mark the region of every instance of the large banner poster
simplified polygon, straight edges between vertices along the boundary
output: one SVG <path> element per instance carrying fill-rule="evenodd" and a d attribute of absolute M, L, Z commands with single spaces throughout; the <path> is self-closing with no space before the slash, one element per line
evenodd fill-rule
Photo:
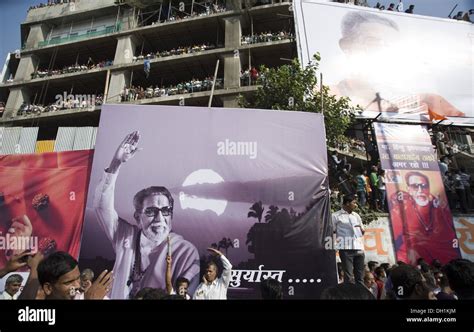
<path fill-rule="evenodd" d="M 366 263 L 370 261 L 376 261 L 380 263 L 388 263 L 392 265 L 396 263 L 393 242 L 389 220 L 385 217 L 381 217 L 369 223 L 366 227 L 364 237 L 364 245 L 365 259 Z"/>
<path fill-rule="evenodd" d="M 417 258 L 423 258 L 429 262 L 436 258 L 445 263 L 460 256 L 459 245 L 453 223 L 453 219 L 449 207 L 437 161 L 437 157 L 433 149 L 428 131 L 425 126 L 415 125 L 404 125 L 380 123 L 373 123 L 382 167 L 385 171 L 386 188 L 390 217 L 392 225 L 397 260 L 401 260 L 409 263 L 416 263 Z"/>
<path fill-rule="evenodd" d="M 294 0 L 298 50 L 303 66 L 309 63 L 315 53 L 319 52 L 321 56 L 320 70 L 324 76 L 324 84 L 330 86 L 332 94 L 350 97 L 354 106 L 359 105 L 364 111 L 361 116 L 371 118 L 376 117 L 381 109 L 381 118 L 394 118 L 420 122 L 448 118 L 446 123 L 467 124 L 474 124 L 474 97 L 472 87 L 474 83 L 473 48 L 473 28 L 471 23 L 449 19 L 444 19 L 387 11 L 381 11 L 377 9 L 315 0 Z"/>
<path fill-rule="evenodd" d="M 233 264 L 228 298 L 260 298 L 260 281 L 269 277 L 281 281 L 285 298 L 318 298 L 322 290 L 337 283 L 334 251 L 323 250 L 324 237 L 330 236 L 327 164 L 323 117 L 317 114 L 243 109 L 217 109 L 192 107 L 105 105 L 102 111 L 91 177 L 80 260 L 80 268 L 91 268 L 98 273 L 104 269 L 114 269 L 114 282 L 110 298 L 128 298 L 144 287 L 165 289 L 166 257 L 170 253 L 173 287 L 177 278 L 184 277 L 191 281 L 188 293 L 192 295 L 203 274 L 205 263 L 209 258 L 209 247 L 219 249 Z M 117 153 L 120 158 L 125 155 L 123 163 L 116 163 Z"/>
<path fill-rule="evenodd" d="M 459 241 L 459 244 L 461 251 L 462 258 L 467 259 L 474 262 L 474 217 L 462 216 L 464 217 L 454 217 L 454 223 Z"/>
<path fill-rule="evenodd" d="M 4 266 L 7 260 L 13 255 L 29 250 L 35 251 L 39 250 L 46 254 L 55 250 L 69 252 L 74 258 L 79 256 L 80 244 L 89 175 L 92 159 L 92 150 L 23 155 L 8 155 L 0 156 L 0 267 Z"/>

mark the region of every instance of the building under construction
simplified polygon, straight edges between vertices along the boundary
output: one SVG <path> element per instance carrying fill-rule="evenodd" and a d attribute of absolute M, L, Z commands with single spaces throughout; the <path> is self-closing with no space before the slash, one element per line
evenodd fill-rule
<path fill-rule="evenodd" d="M 251 68 L 280 66 L 296 56 L 293 17 L 289 2 L 254 2 L 237 0 L 193 1 L 165 1 L 135 0 L 125 1 L 103 0 L 81 0 L 30 9 L 21 28 L 22 50 L 8 55 L 0 85 L 0 99 L 4 104 L 3 115 L 0 119 L 0 127 L 39 127 L 38 140 L 54 139 L 60 127 L 98 127 L 101 103 L 159 104 L 195 106 L 238 107 L 238 95 L 250 96 L 257 88 L 250 74 Z"/>

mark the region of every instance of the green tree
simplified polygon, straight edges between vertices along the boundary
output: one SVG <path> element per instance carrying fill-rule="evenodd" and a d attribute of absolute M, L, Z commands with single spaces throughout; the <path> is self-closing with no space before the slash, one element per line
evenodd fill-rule
<path fill-rule="evenodd" d="M 324 114 L 325 121 L 327 142 L 329 146 L 336 146 L 336 144 L 347 140 L 344 134 L 353 121 L 356 108 L 349 105 L 349 98 L 345 97 L 337 97 L 329 93 L 329 87 L 323 85 L 322 90 L 318 85 L 320 55 L 316 54 L 313 58 L 313 61 L 304 68 L 300 64 L 296 58 L 289 64 L 274 68 L 260 67 L 260 77 L 258 82 L 261 86 L 257 91 L 254 97 L 248 100 L 240 97 L 240 107 L 251 108 L 312 112 Z"/>

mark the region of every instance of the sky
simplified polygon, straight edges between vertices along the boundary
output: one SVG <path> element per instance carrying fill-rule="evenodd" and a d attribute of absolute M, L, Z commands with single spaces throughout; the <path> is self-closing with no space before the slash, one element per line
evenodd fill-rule
<path fill-rule="evenodd" d="M 2 68 L 8 52 L 13 52 L 21 47 L 20 32 L 20 25 L 25 19 L 27 14 L 27 10 L 31 5 L 35 5 L 42 2 L 46 4 L 47 0 L 0 0 L 0 70 Z M 458 11 L 466 11 L 470 9 L 474 9 L 474 0 L 402 0 L 406 9 L 411 4 L 415 4 L 415 14 L 442 17 L 444 18 L 448 16 L 454 6 L 458 5 L 454 11 L 454 15 Z M 398 3 L 398 0 L 368 0 L 369 5 L 374 6 L 378 1 L 387 8 L 390 2 Z M 474 20 L 473 15 L 470 19 Z"/>

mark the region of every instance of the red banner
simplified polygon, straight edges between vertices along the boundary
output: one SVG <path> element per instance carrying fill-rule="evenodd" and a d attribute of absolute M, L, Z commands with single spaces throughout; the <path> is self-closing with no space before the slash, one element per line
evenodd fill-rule
<path fill-rule="evenodd" d="M 416 263 L 417 258 L 424 258 L 428 263 L 437 258 L 443 263 L 448 263 L 451 259 L 460 258 L 459 245 L 437 161 L 437 157 L 433 149 L 427 127 L 416 125 L 404 125 L 376 123 L 374 126 L 382 167 L 385 171 L 386 190 L 397 259 L 409 263 Z"/>
<path fill-rule="evenodd" d="M 77 258 L 79 253 L 84 211 L 93 152 L 92 150 L 24 155 L 12 155 L 0 156 L 0 267 L 4 266 L 10 256 L 28 249 L 37 250 L 56 250 L 65 251 Z"/>

